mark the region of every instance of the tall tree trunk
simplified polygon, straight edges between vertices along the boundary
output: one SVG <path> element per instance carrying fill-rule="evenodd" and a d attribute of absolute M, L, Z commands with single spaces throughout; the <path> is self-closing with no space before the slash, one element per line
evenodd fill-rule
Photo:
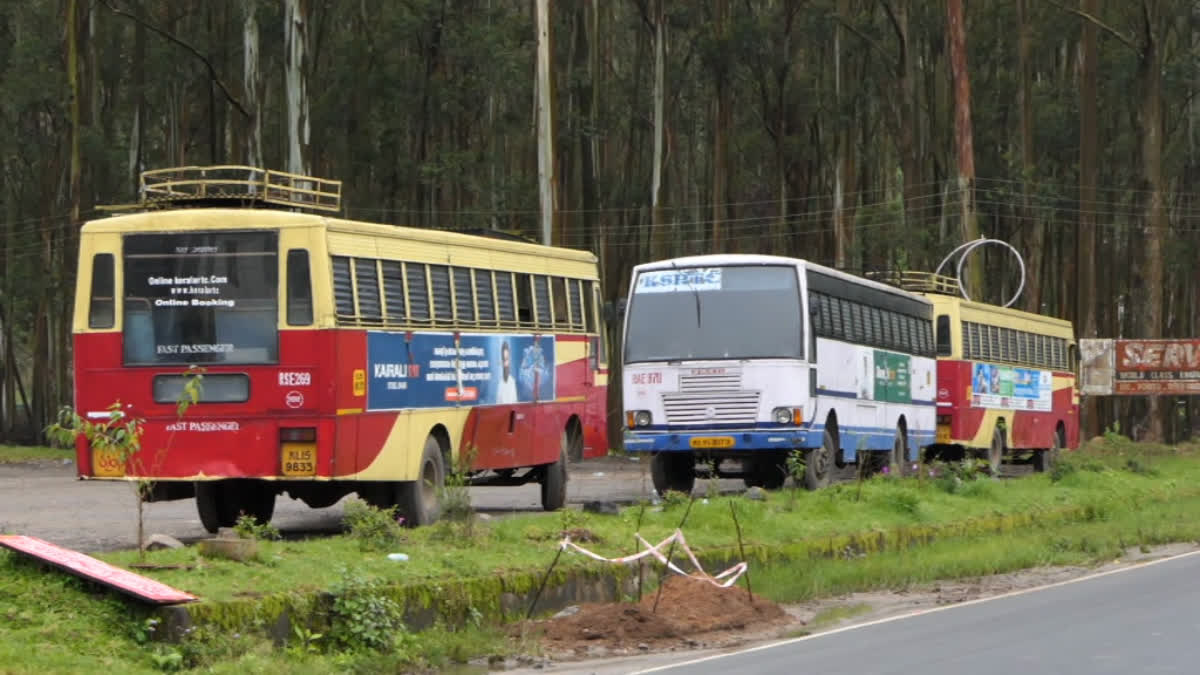
<path fill-rule="evenodd" d="M 1030 0 L 1017 0 L 1018 22 L 1018 50 L 1021 154 L 1022 160 L 1022 208 L 1024 222 L 1030 226 L 1029 244 L 1027 248 L 1029 257 L 1024 290 L 1026 308 L 1033 312 L 1040 312 L 1042 307 L 1043 279 L 1043 253 L 1046 246 L 1043 219 L 1032 207 L 1029 191 L 1036 170 L 1033 133 L 1032 68 L 1031 58 L 1032 42 L 1032 20 L 1030 16 Z"/>
<path fill-rule="evenodd" d="M 245 160 L 248 165 L 255 167 L 265 167 L 262 144 L 262 121 L 261 80 L 259 72 L 259 27 L 257 15 L 258 0 L 245 0 L 243 4 L 243 88 L 248 116 L 245 122 L 246 127 L 243 133 L 243 141 L 245 145 Z"/>
<path fill-rule="evenodd" d="M 308 0 L 284 0 L 285 78 L 287 103 L 288 161 L 288 172 L 306 175 L 310 173 L 309 167 L 310 155 L 309 151 L 310 135 L 309 102 L 307 87 L 307 57 L 309 26 Z"/>
<path fill-rule="evenodd" d="M 910 29 L 910 0 L 887 0 L 883 5 L 898 43 L 895 72 L 897 85 L 895 95 L 890 98 L 892 125 L 902 173 L 904 209 L 903 235 L 911 237 L 921 223 L 919 214 L 934 201 L 920 192 L 934 190 L 934 186 L 923 186 L 922 153 L 917 139 L 919 110 L 916 67 L 917 55 Z M 864 257 L 864 267 L 882 267 L 888 264 L 880 247 L 871 247 L 870 258 Z"/>
<path fill-rule="evenodd" d="M 537 124 L 538 163 L 540 215 L 542 244 L 549 245 L 553 244 L 554 220 L 556 212 L 553 138 L 551 85 L 549 0 L 536 0 L 537 44 L 537 105 L 536 110 Z"/>
<path fill-rule="evenodd" d="M 666 37 L 664 0 L 654 0 L 654 53 L 653 110 L 653 160 L 651 186 L 651 226 L 653 231 L 650 255 L 652 260 L 665 257 L 665 232 L 666 226 L 662 221 L 661 201 L 662 197 L 663 152 L 665 117 L 665 83 Z"/>
<path fill-rule="evenodd" d="M 964 242 L 979 238 L 979 229 L 975 214 L 974 193 L 975 171 L 970 106 L 970 92 L 966 54 L 966 39 L 965 22 L 961 0 L 947 0 L 947 30 L 952 78 L 954 89 L 954 133 L 957 163 L 958 186 L 961 209 L 960 232 Z M 968 264 L 969 278 L 966 285 L 972 297 L 982 298 L 984 268 L 981 263 Z"/>
<path fill-rule="evenodd" d="M 1098 254 L 1096 235 L 1097 209 L 1097 189 L 1099 174 L 1098 99 L 1098 56 L 1097 27 L 1093 22 L 1084 20 L 1081 25 L 1080 74 L 1079 80 L 1080 132 L 1080 167 L 1078 244 L 1076 250 L 1076 268 L 1078 276 L 1075 282 L 1076 293 L 1073 311 L 1068 314 L 1076 318 L 1078 335 L 1091 338 L 1097 336 L 1096 304 L 1093 298 L 1097 284 L 1095 258 Z M 1087 439 L 1100 435 L 1099 402 L 1093 397 L 1085 397 L 1081 419 Z M 1098 0 L 1081 0 L 1080 10 L 1094 17 L 1097 12 Z"/>
<path fill-rule="evenodd" d="M 146 111 L 146 33 L 145 22 L 134 22 L 134 49 L 131 67 L 133 72 L 133 90 L 134 106 L 132 128 L 129 147 L 129 164 L 127 180 L 132 194 L 137 194 L 140 183 L 140 174 L 145 168 L 145 141 Z"/>
<path fill-rule="evenodd" d="M 712 194 L 712 213 L 710 250 L 720 252 L 727 248 L 723 226 L 728 207 L 727 203 L 729 138 L 731 131 L 731 91 L 726 62 L 722 60 L 717 63 L 714 81 L 715 90 L 713 119 Z M 729 18 L 729 0 L 715 0 L 715 27 L 718 43 L 723 45 L 728 44 Z"/>
<path fill-rule="evenodd" d="M 597 171 L 597 104 L 601 74 L 598 26 L 597 0 L 579 4 L 577 12 L 579 46 L 577 50 L 577 58 L 586 60 L 586 67 L 580 69 L 588 74 L 586 80 L 579 80 L 577 86 L 580 118 L 585 121 L 585 129 L 577 135 L 579 156 L 582 217 L 582 231 L 577 239 L 581 243 L 579 247 L 595 251 L 600 249 L 596 228 L 596 212 L 599 206 L 599 195 Z"/>
<path fill-rule="evenodd" d="M 1143 237 L 1144 245 L 1141 268 L 1144 303 L 1141 325 L 1144 338 L 1162 337 L 1164 305 L 1164 275 L 1163 246 L 1168 227 L 1165 199 L 1166 186 L 1163 171 L 1163 147 L 1162 50 L 1160 29 L 1161 5 L 1160 0 L 1142 0 L 1142 21 L 1141 52 L 1138 68 L 1140 102 L 1138 118 L 1145 200 L 1143 219 Z M 1164 441 L 1164 413 L 1163 398 L 1148 397 L 1148 440 Z"/>
<path fill-rule="evenodd" d="M 853 153 L 853 148 L 848 147 L 848 131 L 853 125 L 853 119 L 846 119 L 845 111 L 849 108 L 843 102 L 843 76 L 842 51 L 843 27 L 840 20 L 835 27 L 833 46 L 834 68 L 835 149 L 834 158 L 834 182 L 832 212 L 832 226 L 834 237 L 834 256 L 835 266 L 840 269 L 848 269 L 852 232 L 844 213 L 844 186 L 849 165 L 849 155 Z M 837 8 L 838 16 L 844 19 L 848 12 L 849 0 L 838 0 Z"/>

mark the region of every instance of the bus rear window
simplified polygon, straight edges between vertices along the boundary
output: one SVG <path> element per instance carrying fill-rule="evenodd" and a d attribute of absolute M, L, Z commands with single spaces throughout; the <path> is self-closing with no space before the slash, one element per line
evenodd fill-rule
<path fill-rule="evenodd" d="M 939 356 L 948 356 L 952 354 L 952 347 L 950 327 L 950 317 L 947 315 L 938 315 L 936 319 L 936 354 Z"/>
<path fill-rule="evenodd" d="M 278 361 L 278 290 L 277 233 L 269 232 L 200 232 L 127 235 L 124 240 L 124 356 L 126 364 L 264 364 Z"/>
<path fill-rule="evenodd" d="M 93 256 L 91 288 L 88 324 L 89 328 L 95 329 L 112 328 L 114 324 L 114 256 L 110 253 L 103 253 Z"/>

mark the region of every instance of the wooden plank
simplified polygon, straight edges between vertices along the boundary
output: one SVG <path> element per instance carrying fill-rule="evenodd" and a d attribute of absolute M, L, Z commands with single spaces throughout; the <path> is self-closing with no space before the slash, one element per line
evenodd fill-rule
<path fill-rule="evenodd" d="M 58 546 L 37 538 L 21 535 L 0 535 L 0 545 L 49 564 L 63 571 L 103 585 L 150 604 L 165 605 L 196 601 L 197 597 L 148 578 L 114 566 L 85 554 Z"/>

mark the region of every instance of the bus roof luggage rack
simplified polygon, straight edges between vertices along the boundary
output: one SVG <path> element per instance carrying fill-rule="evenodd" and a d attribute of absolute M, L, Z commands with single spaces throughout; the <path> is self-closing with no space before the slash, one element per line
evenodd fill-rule
<path fill-rule="evenodd" d="M 956 278 L 930 272 L 910 271 L 881 271 L 879 272 L 868 272 L 865 276 L 870 279 L 909 291 L 953 295 L 959 295 L 959 286 Z"/>
<path fill-rule="evenodd" d="M 235 202 L 245 205 L 273 205 L 327 211 L 339 211 L 341 207 L 341 181 L 337 181 L 242 165 L 219 165 L 215 166 L 188 166 L 142 171 L 140 187 L 140 206 L 147 208 L 183 205 L 210 205 L 223 202 Z"/>

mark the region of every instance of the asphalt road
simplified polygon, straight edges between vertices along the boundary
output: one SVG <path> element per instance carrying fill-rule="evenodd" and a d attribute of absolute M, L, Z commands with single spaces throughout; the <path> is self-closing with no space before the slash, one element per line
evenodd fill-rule
<path fill-rule="evenodd" d="M 641 671 L 692 674 L 769 673 L 873 674 L 980 675 L 1042 674 L 1072 675 L 1200 673 L 1200 667 L 1200 553 L 1191 553 L 1058 585 L 862 625 L 743 651 Z"/>
<path fill-rule="evenodd" d="M 136 502 L 131 484 L 76 479 L 73 463 L 42 463 L 0 464 L 0 532 L 35 536 L 85 553 L 136 547 Z M 574 505 L 599 499 L 630 503 L 650 494 L 649 464 L 613 457 L 585 461 L 571 465 L 567 500 Z M 273 523 L 286 537 L 337 533 L 341 528 L 343 504 L 315 510 L 285 495 L 278 497 Z M 146 504 L 146 534 L 164 533 L 188 543 L 209 536 L 199 522 L 194 499 Z M 495 516 L 518 512 L 541 512 L 539 487 L 536 483 L 518 487 L 471 487 L 472 502 L 477 511 Z M 740 481 L 722 481 L 722 490 L 742 485 Z"/>

